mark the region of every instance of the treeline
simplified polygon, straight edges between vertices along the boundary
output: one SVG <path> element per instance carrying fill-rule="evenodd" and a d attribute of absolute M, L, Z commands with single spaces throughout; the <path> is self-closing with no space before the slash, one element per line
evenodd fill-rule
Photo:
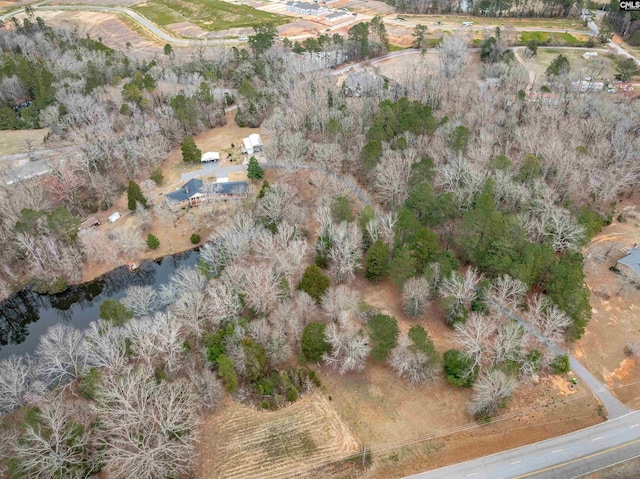
<path fill-rule="evenodd" d="M 481 16 L 496 17 L 500 16 L 511 17 L 577 17 L 581 11 L 574 3 L 567 0 L 557 0 L 533 2 L 514 0 L 479 0 L 475 1 L 449 0 L 384 0 L 389 4 L 395 7 L 398 12 L 419 14 L 434 13 L 463 13 Z"/>
<path fill-rule="evenodd" d="M 608 12 L 605 18 L 607 22 L 616 33 L 632 46 L 636 46 L 640 45 L 640 11 L 624 11 L 619 8 L 619 2 L 612 0 L 609 5 Z"/>

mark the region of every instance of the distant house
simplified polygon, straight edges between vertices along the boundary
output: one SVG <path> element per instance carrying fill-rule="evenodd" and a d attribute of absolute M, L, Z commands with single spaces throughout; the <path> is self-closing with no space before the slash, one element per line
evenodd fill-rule
<path fill-rule="evenodd" d="M 592 59 L 598 57 L 598 53 L 596 52 L 586 52 L 583 54 L 583 58 L 586 59 Z"/>
<path fill-rule="evenodd" d="M 584 80 L 580 81 L 572 82 L 573 90 L 580 93 L 584 93 L 594 91 L 600 91 L 604 90 L 605 86 L 604 82 L 598 82 L 591 80 Z"/>
<path fill-rule="evenodd" d="M 210 183 L 204 183 L 200 178 L 195 178 L 190 180 L 179 189 L 171 193 L 165 194 L 165 198 L 176 203 L 179 207 L 188 205 L 195 206 L 214 198 L 218 199 L 222 198 L 243 197 L 247 195 L 247 182 L 245 181 Z"/>
<path fill-rule="evenodd" d="M 322 15 L 330 11 L 326 8 L 321 6 L 317 3 L 297 2 L 293 2 L 291 1 L 286 3 L 286 10 L 291 12 L 300 14 L 305 15 Z"/>
<path fill-rule="evenodd" d="M 341 11 L 337 11 L 330 14 L 325 17 L 329 22 L 334 22 L 339 20 L 345 18 L 351 17 L 351 14 L 347 12 Z"/>
<path fill-rule="evenodd" d="M 621 259 L 616 262 L 620 265 L 624 265 L 630 268 L 637 274 L 640 276 L 640 247 L 637 246 L 631 250 L 628 255 Z"/>
<path fill-rule="evenodd" d="M 243 139 L 243 145 L 241 149 L 242 153 L 244 153 L 248 155 L 252 155 L 257 152 L 261 152 L 263 149 L 263 145 L 262 140 L 260 135 L 254 133 Z"/>
<path fill-rule="evenodd" d="M 220 156 L 219 152 L 207 152 L 203 154 L 201 158 L 201 162 L 216 162 L 220 160 Z"/>

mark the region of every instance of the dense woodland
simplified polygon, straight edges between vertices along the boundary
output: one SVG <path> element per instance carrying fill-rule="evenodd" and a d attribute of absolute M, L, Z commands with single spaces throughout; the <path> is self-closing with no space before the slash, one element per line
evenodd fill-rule
<path fill-rule="evenodd" d="M 640 11 L 624 11 L 619 9 L 619 2 L 612 1 L 609 6 L 609 11 L 607 14 L 606 19 L 613 30 L 632 46 L 636 46 L 640 45 Z"/>
<path fill-rule="evenodd" d="M 331 39 L 334 55 L 274 44 L 273 31 L 258 29 L 250 39 L 251 50 L 198 49 L 190 55 L 168 55 L 146 64 L 64 30 L 51 30 L 38 20 L 0 32 L 4 127 L 49 126 L 52 141 L 79 148 L 45 178 L 2 188 L 2 285 L 9 292 L 18 267 L 28 267 L 44 285 L 73 279 L 86 254 L 108 263 L 111 249 L 142 247 L 142 226 L 153 215 L 169 214 L 159 204 L 147 209 L 140 189 L 128 184 L 141 228 L 112 239 L 93 234 L 77 237 L 78 216 L 121 195 L 128 180 L 146 181 L 164 155 L 187 135 L 222 123 L 224 105 L 237 100 L 239 121 L 267 129 L 266 157 L 282 167 L 272 184 L 260 180 L 262 169 L 254 164 L 250 173 L 258 192 L 250 201 L 237 204 L 237 215 L 219 224 L 201 249 L 198 268 L 178 270 L 169 285 L 156 290 L 146 286 L 132 286 L 122 301 L 104 301 L 99 319 L 83 332 L 61 324 L 44 334 L 34 355 L 0 360 L 0 412 L 7 415 L 0 437 L 0 453 L 10 477 L 93 477 L 101 471 L 108 477 L 188 477 L 194 458 L 194 441 L 200 419 L 215 407 L 221 393 L 265 409 L 279 408 L 321 383 L 309 365 L 321 360 L 341 374 L 362 371 L 370 360 L 386 364 L 412 384 L 446 380 L 454 387 L 472 387 L 469 416 L 485 422 L 504 406 L 517 387 L 545 373 L 566 371 L 566 358 L 554 356 L 544 343 L 580 338 L 590 318 L 589 293 L 584 284 L 581 248 L 612 216 L 616 199 L 638 183 L 639 103 L 603 94 L 581 95 L 561 86 L 571 79 L 566 67 L 549 73 L 558 103 L 526 102 L 527 72 L 505 55 L 492 55 L 491 41 L 478 79 L 465 72 L 468 52 L 462 37 L 447 36 L 439 49 L 440 65 L 417 59 L 396 82 L 367 73 L 360 76 L 361 95 L 352 95 L 326 72 L 339 56 L 365 57 L 385 47 L 384 31 L 374 22 L 351 33 L 343 43 Z M 417 322 L 406 335 L 400 334 L 397 319 L 363 304 L 353 279 L 362 275 L 373 282 L 389 277 L 398 289 L 405 316 Z M 437 352 L 429 336 L 428 304 L 441 308 L 457 348 Z M 322 193 L 304 202 L 297 171 L 303 163 L 315 168 L 308 181 Z M 16 118 L 12 105 L 32 101 Z M 533 328 L 529 333 L 512 316 L 522 316 Z"/>
<path fill-rule="evenodd" d="M 572 2 L 568 0 L 474 0 L 384 0 L 389 4 L 397 8 L 399 12 L 410 13 L 467 13 L 478 15 L 494 17 L 499 16 L 522 17 L 578 17 L 581 8 L 590 2 Z M 597 8 L 597 4 L 591 4 L 588 8 Z"/>

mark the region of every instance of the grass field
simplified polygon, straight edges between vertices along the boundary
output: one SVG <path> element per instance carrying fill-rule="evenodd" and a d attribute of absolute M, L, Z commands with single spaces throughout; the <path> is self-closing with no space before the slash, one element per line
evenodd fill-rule
<path fill-rule="evenodd" d="M 151 0 L 132 8 L 157 24 L 163 26 L 176 23 L 187 22 L 197 25 L 205 30 L 212 31 L 224 30 L 234 28 L 258 26 L 270 23 L 280 25 L 287 23 L 289 18 L 257 10 L 248 6 L 231 4 L 221 0 Z"/>
<path fill-rule="evenodd" d="M 405 15 L 401 15 L 412 21 L 416 20 L 430 24 L 435 24 L 439 21 L 443 24 L 447 25 L 452 24 L 458 24 L 469 21 L 474 22 L 474 26 L 488 25 L 504 27 L 508 25 L 523 28 L 529 27 L 534 28 L 551 28 L 580 30 L 584 29 L 582 22 L 574 19 L 538 18 L 502 18 L 484 17 L 464 15 Z"/>
<path fill-rule="evenodd" d="M 546 69 L 559 54 L 563 55 L 569 60 L 571 73 L 578 73 L 581 77 L 589 76 L 598 80 L 607 79 L 611 80 L 616 73 L 613 55 L 601 52 L 598 53 L 598 58 L 586 60 L 583 56 L 583 51 L 579 51 L 549 48 L 539 48 L 537 54 L 531 61 L 531 66 L 539 76 L 543 76 Z"/>
<path fill-rule="evenodd" d="M 522 32 L 520 35 L 520 41 L 525 44 L 530 41 L 535 41 L 539 44 L 544 44 L 560 46 L 560 45 L 573 46 L 580 46 L 584 45 L 588 38 L 577 37 L 571 34 L 567 33 L 532 32 Z"/>
<path fill-rule="evenodd" d="M 26 152 L 25 146 L 27 141 L 32 141 L 32 146 L 36 148 L 40 148 L 44 142 L 44 138 L 48 132 L 48 129 L 39 129 L 35 130 L 6 130 L 0 131 L 0 155 L 11 155 Z"/>

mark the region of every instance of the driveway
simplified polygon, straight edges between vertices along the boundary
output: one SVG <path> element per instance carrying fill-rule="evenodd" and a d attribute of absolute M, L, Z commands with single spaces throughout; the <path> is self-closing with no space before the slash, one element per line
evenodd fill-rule
<path fill-rule="evenodd" d="M 201 169 L 195 171 L 184 173 L 182 174 L 180 180 L 182 184 L 194 178 L 214 175 L 217 178 L 221 178 L 228 177 L 231 172 L 245 171 L 248 165 L 244 164 L 225 166 L 221 166 L 216 162 L 210 162 L 203 165 Z"/>

